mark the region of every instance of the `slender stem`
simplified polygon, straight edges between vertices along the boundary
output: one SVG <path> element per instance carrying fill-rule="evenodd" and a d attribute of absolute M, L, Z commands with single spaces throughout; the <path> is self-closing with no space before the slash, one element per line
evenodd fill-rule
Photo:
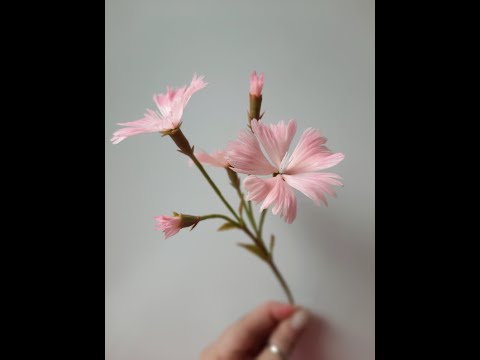
<path fill-rule="evenodd" d="M 203 175 L 219 197 L 235 218 L 237 222 L 227 216 L 219 214 L 214 214 L 203 216 L 202 220 L 214 218 L 220 218 L 228 221 L 234 224 L 244 231 L 253 241 L 266 257 L 264 259 L 271 268 L 281 285 L 287 297 L 290 304 L 294 305 L 294 299 L 288 285 L 274 262 L 272 257 L 265 245 L 261 235 L 261 231 L 263 226 L 266 211 L 262 213 L 258 229 L 256 225 L 252 210 L 251 202 L 249 200 L 245 209 L 254 229 L 256 236 L 251 232 L 243 221 L 227 201 L 194 154 L 193 149 L 186 138 L 179 128 L 178 130 L 169 134 L 179 148 L 179 151 L 191 158 L 191 159 Z M 244 202 L 244 196 L 240 197 Z"/>
<path fill-rule="evenodd" d="M 270 267 L 279 281 L 287 297 L 290 304 L 294 306 L 295 302 L 293 296 L 290 290 L 288 285 L 274 262 L 273 259 L 269 258 L 271 259 L 267 262 Z"/>
<path fill-rule="evenodd" d="M 247 215 L 248 218 L 251 223 L 251 217 L 250 219 L 249 213 L 244 200 L 244 196 L 240 189 L 237 189 L 237 192 L 240 199 L 241 205 L 240 205 Z M 241 214 L 242 219 L 243 221 L 243 214 Z"/>
<path fill-rule="evenodd" d="M 264 209 L 262 212 L 260 219 L 258 232 L 258 236 L 261 238 L 262 238 L 262 234 L 263 228 L 264 223 L 267 211 L 267 209 Z"/>
<path fill-rule="evenodd" d="M 237 221 L 241 223 L 241 221 L 239 217 L 228 202 L 227 202 L 220 191 L 196 157 L 193 150 L 194 148 L 190 146 L 188 140 L 183 133 L 180 128 L 178 128 L 168 133 L 172 139 L 178 147 L 180 152 L 187 156 L 192 160 L 203 175 L 216 193 L 220 198 L 225 205 L 234 216 Z"/>
<path fill-rule="evenodd" d="M 204 220 L 218 218 L 223 219 L 235 225 L 240 228 L 241 228 L 241 224 L 236 221 L 232 219 L 227 216 L 220 214 L 209 214 L 211 215 L 200 216 L 201 220 Z"/>
<path fill-rule="evenodd" d="M 269 265 L 280 284 L 285 293 L 290 304 L 294 305 L 295 303 L 292 293 L 286 281 L 281 273 L 277 267 L 271 255 L 265 246 L 263 241 L 261 238 L 257 238 L 246 226 L 242 226 L 244 231 L 254 242 L 265 255 L 266 259 L 265 262 Z"/>
<path fill-rule="evenodd" d="M 247 213 L 249 217 L 252 224 L 252 226 L 256 234 L 257 233 L 258 235 L 258 230 L 253 213 L 251 201 L 248 201 L 247 204 L 248 205 L 247 209 Z"/>
<path fill-rule="evenodd" d="M 242 203 L 250 223 L 256 233 L 257 233 L 257 229 L 255 219 L 251 210 L 251 206 L 249 207 L 248 207 L 246 202 L 245 201 L 244 195 L 241 191 L 240 187 L 237 187 L 237 193 Z M 250 205 L 250 201 L 249 200 L 248 205 Z"/>
<path fill-rule="evenodd" d="M 192 151 L 192 153 L 188 154 L 188 155 L 206 179 L 213 189 L 217 194 L 221 200 L 232 214 L 238 222 L 241 222 L 241 220 L 235 211 L 227 201 L 222 194 L 218 188 L 208 174 L 202 165 L 195 156 Z"/>
<path fill-rule="evenodd" d="M 244 225 L 242 228 L 242 229 L 253 241 L 266 255 L 268 255 L 268 251 L 266 251 L 266 249 L 263 243 L 257 239 L 257 237 Z"/>

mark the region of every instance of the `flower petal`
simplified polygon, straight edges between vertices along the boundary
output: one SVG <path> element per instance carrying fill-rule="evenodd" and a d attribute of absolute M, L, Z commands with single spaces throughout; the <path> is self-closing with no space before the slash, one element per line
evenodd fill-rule
<path fill-rule="evenodd" d="M 248 192 L 247 196 L 247 200 L 252 200 L 258 203 L 264 201 L 273 187 L 274 183 L 274 178 L 260 178 L 255 176 L 249 175 L 251 176 L 246 177 L 243 183 L 244 187 Z"/>
<path fill-rule="evenodd" d="M 147 133 L 148 131 L 144 129 L 140 128 L 123 128 L 119 130 L 118 130 L 114 133 L 112 139 L 111 137 L 112 144 L 116 145 L 117 144 L 124 140 L 128 137 L 136 135 L 143 133 Z"/>
<path fill-rule="evenodd" d="M 157 230 L 161 230 L 164 232 L 165 238 L 166 239 L 176 234 L 180 231 L 181 227 L 181 218 L 178 216 L 170 217 L 172 216 L 162 216 L 164 215 L 155 217 L 156 222 L 157 220 L 156 228 Z"/>
<path fill-rule="evenodd" d="M 344 155 L 341 153 L 332 153 L 325 144 L 327 140 L 318 130 L 310 128 L 305 130 L 300 139 L 298 144 L 290 157 L 286 168 L 284 172 L 288 174 L 296 174 L 308 172 L 312 172 L 332 167 L 344 159 Z"/>
<path fill-rule="evenodd" d="M 153 96 L 153 99 L 163 118 L 173 116 L 173 110 L 175 98 L 177 105 L 181 100 L 186 88 L 185 86 L 179 89 L 173 89 L 167 86 L 167 93 L 165 94 L 161 93 Z M 181 94 L 178 97 L 177 94 Z"/>
<path fill-rule="evenodd" d="M 111 140 L 113 144 L 117 144 L 122 141 L 128 137 L 139 134 L 144 133 L 148 133 L 164 131 L 166 129 L 164 125 L 164 120 L 159 117 L 156 113 L 148 109 L 146 115 L 145 113 L 144 118 L 135 121 L 124 123 L 118 123 L 118 125 L 125 126 L 125 128 L 120 129 L 115 132 Z"/>
<path fill-rule="evenodd" d="M 250 130 L 243 130 L 239 135 L 237 139 L 229 144 L 226 151 L 226 157 L 231 166 L 233 171 L 246 174 L 261 175 L 270 175 L 276 172 L 278 170 L 271 165 L 265 157 L 255 136 Z"/>
<path fill-rule="evenodd" d="M 337 196 L 332 186 L 340 186 L 343 184 L 337 179 L 342 179 L 339 175 L 332 173 L 301 173 L 303 174 L 289 175 L 283 175 L 284 178 L 287 184 L 298 190 L 311 199 L 318 206 L 320 206 L 322 201 L 325 205 L 329 205 L 325 194 L 335 197 Z"/>
<path fill-rule="evenodd" d="M 186 106 L 191 96 L 196 92 L 202 89 L 208 85 L 208 83 L 204 82 L 204 76 L 199 76 L 195 73 L 191 82 L 190 86 L 184 91 L 183 96 L 183 106 Z"/>
<path fill-rule="evenodd" d="M 286 223 L 292 223 L 296 216 L 297 208 L 295 195 L 293 189 L 289 187 L 282 177 L 282 175 L 277 175 L 276 177 L 265 179 L 252 176 L 248 176 L 244 181 L 244 185 L 247 191 L 248 191 L 247 200 L 252 200 L 258 203 L 264 201 L 260 209 L 263 210 L 271 206 L 272 206 L 272 213 L 276 215 L 280 213 Z"/>
<path fill-rule="evenodd" d="M 281 163 L 290 146 L 292 140 L 295 135 L 297 127 L 295 120 L 290 120 L 287 125 L 282 121 L 277 124 L 273 124 L 267 125 L 254 119 L 251 123 L 253 132 L 276 167 L 280 170 Z"/>
<path fill-rule="evenodd" d="M 206 164 L 217 167 L 226 168 L 230 166 L 228 162 L 225 157 L 226 156 L 225 152 L 221 150 L 216 150 L 218 151 L 214 151 L 211 155 L 205 152 L 195 153 L 195 155 L 200 162 Z"/>

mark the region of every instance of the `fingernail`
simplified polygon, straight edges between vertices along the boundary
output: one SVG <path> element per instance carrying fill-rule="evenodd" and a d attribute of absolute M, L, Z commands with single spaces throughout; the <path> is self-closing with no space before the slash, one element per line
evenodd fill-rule
<path fill-rule="evenodd" d="M 309 316 L 307 312 L 303 310 L 298 310 L 293 316 L 290 322 L 291 325 L 294 330 L 300 330 L 304 328 L 308 322 Z"/>

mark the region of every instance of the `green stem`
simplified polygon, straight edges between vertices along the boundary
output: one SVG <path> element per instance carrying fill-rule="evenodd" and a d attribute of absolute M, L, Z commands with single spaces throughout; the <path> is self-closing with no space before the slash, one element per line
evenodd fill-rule
<path fill-rule="evenodd" d="M 252 226 L 256 234 L 258 234 L 258 230 L 253 213 L 251 201 L 248 201 L 247 204 L 247 215 L 248 215 L 250 220 L 252 224 Z"/>
<path fill-rule="evenodd" d="M 188 140 L 183 133 L 180 128 L 168 132 L 168 134 L 176 144 L 178 147 L 180 152 L 189 157 L 194 163 L 206 179 L 221 200 L 233 215 L 238 222 L 242 222 L 239 217 L 231 206 L 226 200 L 218 188 L 208 174 L 202 165 L 198 160 L 194 154 L 193 147 L 189 144 Z"/>
<path fill-rule="evenodd" d="M 295 302 L 292 294 L 290 290 L 288 285 L 274 262 L 273 259 L 269 258 L 271 259 L 267 262 L 270 267 L 274 273 L 281 285 L 287 297 L 289 302 L 291 305 L 295 305 Z"/>
<path fill-rule="evenodd" d="M 211 215 L 200 216 L 201 220 L 204 220 L 218 218 L 223 219 L 235 225 L 240 228 L 242 228 L 241 224 L 236 221 L 232 219 L 227 216 L 220 214 L 209 214 Z"/>
<path fill-rule="evenodd" d="M 179 151 L 188 156 L 194 163 L 222 201 L 236 219 L 236 221 L 224 215 L 218 214 L 212 214 L 201 217 L 203 220 L 215 218 L 220 218 L 228 221 L 234 224 L 244 231 L 253 241 L 265 256 L 265 262 L 269 265 L 284 291 L 290 304 L 294 305 L 294 299 L 288 285 L 274 262 L 272 257 L 265 245 L 261 235 L 261 232 L 265 216 L 265 210 L 262 214 L 260 221 L 260 234 L 256 225 L 252 210 L 251 201 L 246 202 L 248 204 L 245 208 L 257 236 L 252 233 L 223 196 L 218 188 L 195 156 L 193 150 L 188 141 L 181 131 L 180 129 L 179 129 L 169 134 L 179 148 Z"/>
<path fill-rule="evenodd" d="M 261 239 L 262 237 L 263 227 L 267 211 L 267 209 L 264 209 L 262 212 L 260 219 L 259 226 L 258 235 Z"/>
<path fill-rule="evenodd" d="M 291 305 L 295 305 L 294 298 L 290 289 L 286 281 L 281 273 L 277 267 L 271 255 L 265 246 L 263 241 L 261 238 L 257 238 L 245 225 L 242 228 L 246 234 L 250 237 L 257 246 L 264 254 L 266 259 L 265 262 L 269 265 L 280 284 L 287 297 L 288 301 Z"/>
<path fill-rule="evenodd" d="M 192 160 L 197 167 L 206 179 L 218 196 L 239 223 L 241 223 L 241 220 L 235 211 L 227 201 L 222 194 L 218 188 L 208 174 L 202 165 L 195 156 L 193 153 L 187 154 Z"/>
<path fill-rule="evenodd" d="M 255 219 L 251 210 L 251 206 L 249 207 L 248 207 L 246 202 L 245 201 L 244 195 L 241 191 L 240 187 L 237 187 L 236 190 L 241 202 L 242 203 L 250 223 L 256 233 L 257 233 L 257 229 Z M 250 201 L 249 200 L 248 205 L 251 205 Z"/>

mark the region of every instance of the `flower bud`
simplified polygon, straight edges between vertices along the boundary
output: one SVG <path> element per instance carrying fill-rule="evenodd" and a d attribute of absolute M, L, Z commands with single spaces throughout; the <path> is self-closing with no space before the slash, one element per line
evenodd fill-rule
<path fill-rule="evenodd" d="M 178 233 L 181 228 L 190 227 L 194 228 L 198 223 L 202 219 L 198 216 L 195 216 L 183 214 L 179 214 L 175 212 L 172 214 L 175 216 L 163 216 L 154 217 L 157 222 L 156 229 L 164 232 L 166 238 L 170 237 Z"/>
<path fill-rule="evenodd" d="M 253 119 L 261 120 L 262 115 L 259 113 L 261 112 L 262 94 L 263 87 L 264 83 L 264 77 L 263 73 L 258 77 L 255 71 L 251 74 L 250 81 L 250 109 L 248 113 L 249 125 Z"/>

